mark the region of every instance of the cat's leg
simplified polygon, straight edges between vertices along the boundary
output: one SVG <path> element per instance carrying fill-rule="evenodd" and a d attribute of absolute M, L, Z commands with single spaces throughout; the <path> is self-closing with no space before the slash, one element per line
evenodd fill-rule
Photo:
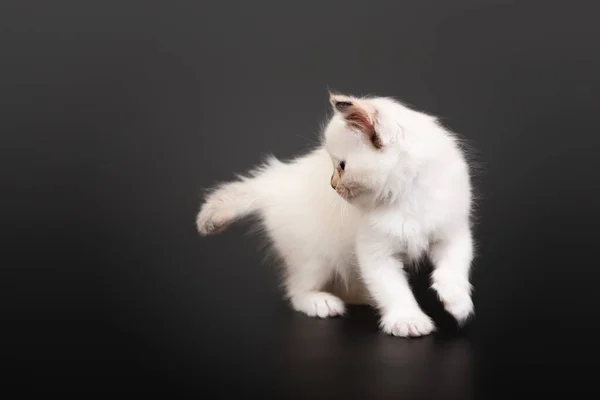
<path fill-rule="evenodd" d="M 362 276 L 368 290 L 380 311 L 381 315 L 381 329 L 386 333 L 403 337 L 414 337 L 426 335 L 435 330 L 433 322 L 421 309 L 416 300 L 403 270 L 403 263 L 395 257 L 393 249 L 377 244 L 363 242 L 357 246 L 360 267 Z"/>
<path fill-rule="evenodd" d="M 461 325 L 475 312 L 471 296 L 471 285 L 469 281 L 470 270 L 473 257 L 473 249 L 472 236 L 469 227 L 465 226 L 457 231 L 437 239 L 432 245 L 430 251 L 430 258 L 435 267 L 432 276 L 432 288 L 436 290 L 445 308 Z"/>
<path fill-rule="evenodd" d="M 313 317 L 326 318 L 345 314 L 345 306 L 342 300 L 332 294 L 323 291 L 323 288 L 333 276 L 333 269 L 323 262 L 316 260 L 311 260 L 304 262 L 291 262 L 288 260 L 286 279 L 285 283 L 287 295 L 294 309 L 307 315 Z"/>
<path fill-rule="evenodd" d="M 220 233 L 226 229 L 232 222 L 256 211 L 258 206 L 256 199 L 258 196 L 254 179 L 245 179 L 243 180 L 223 183 L 211 192 L 206 198 L 197 216 L 196 221 L 197 228 L 199 232 L 203 236 Z"/>

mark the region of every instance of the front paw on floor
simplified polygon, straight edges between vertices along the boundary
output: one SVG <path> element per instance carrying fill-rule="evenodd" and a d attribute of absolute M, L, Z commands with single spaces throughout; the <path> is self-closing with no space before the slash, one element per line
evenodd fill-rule
<path fill-rule="evenodd" d="M 436 330 L 432 319 L 422 312 L 413 312 L 415 313 L 403 314 L 397 314 L 391 313 L 383 317 L 381 323 L 381 328 L 385 333 L 401 337 L 418 337 L 427 335 Z"/>

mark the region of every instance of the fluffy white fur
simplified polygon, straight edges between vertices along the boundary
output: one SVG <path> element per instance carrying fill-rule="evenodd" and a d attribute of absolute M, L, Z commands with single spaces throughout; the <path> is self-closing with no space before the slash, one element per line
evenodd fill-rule
<path fill-rule="evenodd" d="M 348 286 L 365 285 L 368 301 L 380 310 L 381 328 L 386 333 L 404 337 L 426 335 L 435 330 L 433 322 L 418 306 L 403 270 L 428 255 L 434 266 L 431 282 L 446 310 L 462 324 L 473 312 L 469 275 L 473 254 L 470 218 L 472 202 L 469 168 L 456 138 L 433 117 L 413 110 L 390 98 L 359 98 L 350 96 L 332 95 L 333 115 L 323 133 L 322 145 L 309 153 L 285 164 L 272 157 L 261 167 L 233 182 L 221 184 L 210 192 L 197 217 L 197 228 L 202 235 L 218 233 L 234 221 L 250 214 L 258 216 L 266 234 L 283 262 L 286 294 L 294 308 L 310 316 L 327 317 L 345 314 L 344 290 L 337 296 L 326 290 L 328 284 L 337 279 Z"/>

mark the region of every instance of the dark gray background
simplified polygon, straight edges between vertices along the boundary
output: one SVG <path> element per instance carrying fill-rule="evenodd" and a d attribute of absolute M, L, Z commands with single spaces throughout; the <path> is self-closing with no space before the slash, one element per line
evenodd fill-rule
<path fill-rule="evenodd" d="M 0 280 L 3 384 L 21 391 L 164 392 L 171 398 L 187 395 L 242 396 L 317 398 L 321 397 L 492 398 L 587 388 L 580 372 L 597 366 L 593 350 L 597 337 L 598 150 L 598 72 L 600 68 L 598 10 L 592 2 L 524 1 L 324 1 L 316 3 L 277 1 L 4 1 L 0 7 L 0 114 L 4 260 Z M 444 330 L 434 336 L 411 341 L 386 337 L 378 332 L 376 314 L 367 308 L 352 308 L 346 318 L 323 322 L 294 314 L 282 300 L 274 268 L 261 262 L 258 238 L 243 235 L 249 226 L 240 224 L 218 237 L 199 239 L 193 226 L 202 189 L 257 164 L 267 152 L 285 159 L 301 153 L 312 144 L 329 111 L 327 88 L 353 94 L 391 95 L 440 118 L 469 142 L 478 166 L 478 252 L 473 279 L 477 317 L 465 330 L 457 330 L 432 301 L 423 276 L 414 283 Z"/>

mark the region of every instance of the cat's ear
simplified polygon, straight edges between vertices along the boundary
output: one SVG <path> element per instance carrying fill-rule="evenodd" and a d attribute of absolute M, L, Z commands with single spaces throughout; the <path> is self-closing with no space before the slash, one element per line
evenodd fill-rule
<path fill-rule="evenodd" d="M 330 102 L 334 110 L 341 115 L 349 126 L 358 130 L 364 134 L 373 145 L 377 149 L 382 148 L 382 143 L 379 136 L 376 131 L 375 127 L 376 115 L 376 109 L 369 104 L 353 97 L 342 95 L 330 94 Z"/>

